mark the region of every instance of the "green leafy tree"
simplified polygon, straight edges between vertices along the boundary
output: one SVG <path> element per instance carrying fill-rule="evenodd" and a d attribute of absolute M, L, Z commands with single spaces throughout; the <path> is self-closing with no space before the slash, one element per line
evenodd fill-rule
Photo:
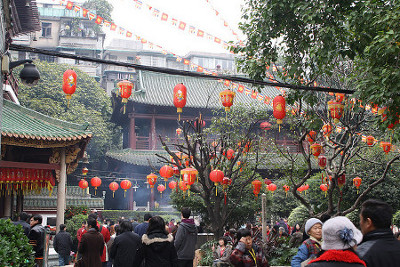
<path fill-rule="evenodd" d="M 76 244 L 77 235 L 77 231 L 82 227 L 82 223 L 86 222 L 88 218 L 88 216 L 84 214 L 77 214 L 73 216 L 66 220 L 66 226 L 67 230 L 71 235 L 72 238 L 75 242 Z"/>
<path fill-rule="evenodd" d="M 113 10 L 113 6 L 106 0 L 88 0 L 83 3 L 83 7 L 89 10 L 94 11 L 95 11 L 97 15 L 108 21 L 112 22 L 112 18 L 111 14 Z M 102 32 L 101 28 L 99 25 L 95 24 L 94 26 L 94 30 L 98 33 Z"/>
<path fill-rule="evenodd" d="M 41 78 L 36 86 L 28 87 L 21 85 L 19 92 L 18 97 L 22 105 L 26 107 L 52 117 L 80 124 L 88 123 L 88 130 L 92 132 L 93 136 L 88 146 L 87 151 L 91 158 L 91 163 L 97 168 L 101 169 L 105 167 L 105 152 L 113 147 L 118 147 L 120 144 L 120 129 L 110 122 L 111 112 L 111 101 L 104 91 L 94 79 L 80 70 L 69 65 L 50 63 L 43 61 L 34 62 L 41 74 Z M 73 69 L 77 74 L 77 88 L 70 101 L 68 106 L 62 86 L 63 73 L 68 69 Z"/>

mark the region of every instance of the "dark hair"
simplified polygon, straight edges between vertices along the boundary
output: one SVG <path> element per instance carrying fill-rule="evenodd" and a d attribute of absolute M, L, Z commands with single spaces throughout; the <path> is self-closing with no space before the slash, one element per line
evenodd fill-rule
<path fill-rule="evenodd" d="M 395 235 L 396 239 L 400 236 L 400 232 L 396 232 Z"/>
<path fill-rule="evenodd" d="M 21 212 L 19 215 L 19 219 L 25 221 L 26 222 L 30 216 L 25 212 Z"/>
<path fill-rule="evenodd" d="M 320 220 L 321 218 L 321 222 L 323 222 L 323 223 L 331 218 L 332 217 L 328 214 L 325 214 L 321 215 L 321 216 Z"/>
<path fill-rule="evenodd" d="M 168 232 L 166 231 L 165 222 L 162 217 L 158 216 L 155 216 L 151 218 L 149 222 L 148 228 L 146 233 L 148 234 L 154 231 L 162 232 L 168 235 Z"/>
<path fill-rule="evenodd" d="M 32 217 L 36 222 L 37 220 L 39 224 L 41 224 L 43 219 L 42 220 L 42 216 L 38 214 L 34 215 L 32 215 L 31 219 Z"/>
<path fill-rule="evenodd" d="M 223 240 L 225 247 L 227 245 L 228 241 L 226 237 L 224 236 L 223 236 L 219 238 L 219 240 Z"/>
<path fill-rule="evenodd" d="M 66 226 L 65 224 L 60 224 L 59 229 L 60 227 L 60 231 L 61 231 L 65 230 Z"/>
<path fill-rule="evenodd" d="M 96 213 L 92 213 L 88 215 L 88 219 L 93 218 L 91 219 L 97 220 L 98 217 Z"/>
<path fill-rule="evenodd" d="M 114 230 L 117 236 L 118 235 L 120 234 L 120 227 L 117 223 L 115 226 L 114 224 Z"/>
<path fill-rule="evenodd" d="M 93 218 L 88 218 L 87 222 L 88 226 L 91 226 L 89 227 L 96 229 L 94 230 L 99 231 L 99 229 L 97 225 L 97 221 Z"/>
<path fill-rule="evenodd" d="M 191 212 L 190 208 L 186 207 L 183 207 L 181 211 L 182 215 L 183 218 L 188 219 L 190 217 L 191 213 Z"/>
<path fill-rule="evenodd" d="M 152 215 L 148 213 L 147 213 L 145 214 L 144 215 L 144 221 L 147 221 L 152 218 Z"/>
<path fill-rule="evenodd" d="M 124 219 L 120 221 L 119 226 L 119 233 L 130 232 L 132 232 L 133 228 L 132 230 L 132 224 L 129 220 L 125 219 Z"/>
<path fill-rule="evenodd" d="M 362 216 L 365 221 L 368 218 L 370 218 L 374 226 L 378 229 L 387 228 L 385 229 L 390 228 L 392 220 L 392 216 L 393 210 L 391 206 L 385 202 L 379 200 L 369 199 L 362 204 L 361 213 Z"/>
<path fill-rule="evenodd" d="M 238 230 L 237 233 L 237 241 L 238 241 L 243 237 L 251 236 L 251 233 L 249 229 L 245 228 L 242 228 Z"/>

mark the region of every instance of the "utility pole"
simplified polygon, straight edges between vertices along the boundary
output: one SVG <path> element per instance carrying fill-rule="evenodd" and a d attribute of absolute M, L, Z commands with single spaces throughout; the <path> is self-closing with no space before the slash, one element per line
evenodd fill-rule
<path fill-rule="evenodd" d="M 263 242 L 266 242 L 267 231 L 266 226 L 266 196 L 264 192 L 261 196 L 262 204 L 262 238 Z"/>

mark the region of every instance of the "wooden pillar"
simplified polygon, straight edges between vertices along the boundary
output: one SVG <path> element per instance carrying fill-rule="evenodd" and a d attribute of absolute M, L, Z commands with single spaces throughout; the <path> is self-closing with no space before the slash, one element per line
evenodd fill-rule
<path fill-rule="evenodd" d="M 151 132 L 150 136 L 151 142 L 150 140 L 151 144 L 151 150 L 155 150 L 156 148 L 157 141 L 156 138 L 156 131 L 155 116 L 153 115 L 151 119 Z"/>
<path fill-rule="evenodd" d="M 11 192 L 10 194 L 6 193 L 4 199 L 4 217 L 9 218 L 11 218 L 12 214 L 12 209 L 13 195 Z"/>
<path fill-rule="evenodd" d="M 135 119 L 133 114 L 132 114 L 128 117 L 130 117 L 130 121 L 129 138 L 129 147 L 132 149 L 136 149 L 136 141 L 135 124 Z"/>
<path fill-rule="evenodd" d="M 155 205 L 155 198 L 154 191 L 157 189 L 153 188 L 151 189 L 150 202 L 150 210 L 153 210 Z"/>
<path fill-rule="evenodd" d="M 128 192 L 129 192 L 128 203 L 128 210 L 133 210 L 133 206 L 134 194 L 133 192 L 135 191 L 131 188 Z"/>
<path fill-rule="evenodd" d="M 61 147 L 60 159 L 61 157 L 60 166 L 60 178 L 57 189 L 57 212 L 56 225 L 56 229 L 57 233 L 59 232 L 59 228 L 60 224 L 64 224 L 64 216 L 66 201 L 66 175 L 67 177 L 66 170 L 66 158 L 65 147 L 63 147 L 62 149 Z"/>
<path fill-rule="evenodd" d="M 16 214 L 20 214 L 23 210 L 23 198 L 24 200 L 23 191 L 20 189 L 19 188 L 16 198 Z"/>

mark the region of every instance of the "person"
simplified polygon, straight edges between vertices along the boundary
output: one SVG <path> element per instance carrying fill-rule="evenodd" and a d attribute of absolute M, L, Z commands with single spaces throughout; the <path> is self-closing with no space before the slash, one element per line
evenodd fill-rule
<path fill-rule="evenodd" d="M 27 222 L 28 218 L 29 220 L 29 215 L 25 212 L 21 212 L 18 217 L 18 221 L 14 222 L 14 225 L 21 225 L 23 229 L 25 235 L 28 236 L 30 230 L 30 226 Z"/>
<path fill-rule="evenodd" d="M 146 232 L 148 227 L 149 220 L 151 219 L 152 215 L 148 213 L 144 214 L 144 222 L 138 225 L 134 228 L 134 232 L 139 235 L 140 239 Z"/>
<path fill-rule="evenodd" d="M 181 217 L 182 219 L 177 230 L 174 243 L 175 248 L 177 252 L 178 258 L 178 267 L 193 267 L 193 261 L 195 254 L 195 246 L 197 242 L 197 230 L 193 219 L 189 219 L 191 212 L 190 208 L 184 207 L 181 211 Z"/>
<path fill-rule="evenodd" d="M 385 267 L 398 266 L 400 265 L 400 243 L 394 236 L 390 228 L 392 220 L 392 215 L 393 211 L 390 205 L 382 201 L 369 199 L 362 204 L 360 214 L 360 228 L 364 236 L 360 245 L 358 246 L 357 251 L 361 259 L 365 261 L 368 267 L 385 266 Z"/>
<path fill-rule="evenodd" d="M 228 239 L 224 236 L 219 238 L 218 242 L 218 246 L 216 249 L 214 245 L 212 247 L 214 261 L 212 266 L 230 266 L 230 263 L 229 258 L 232 252 L 232 247 L 228 243 Z"/>
<path fill-rule="evenodd" d="M 59 266 L 64 266 L 69 264 L 70 260 L 70 256 L 72 245 L 72 239 L 70 233 L 66 232 L 66 225 L 64 224 L 60 224 L 59 229 L 60 231 L 56 234 L 54 238 L 53 243 L 54 250 L 58 253 L 59 259 Z"/>
<path fill-rule="evenodd" d="M 400 241 L 400 232 L 396 232 L 395 237 L 396 239 Z"/>
<path fill-rule="evenodd" d="M 119 226 L 114 224 L 110 226 L 110 239 L 107 243 L 107 249 L 109 256 L 111 253 L 111 248 L 113 244 L 114 240 L 116 236 L 116 232 L 117 232 Z M 113 263 L 113 261 L 110 256 L 107 267 L 112 267 Z"/>
<path fill-rule="evenodd" d="M 171 233 L 175 232 L 176 228 L 175 221 L 175 219 L 171 219 L 168 225 L 168 229 L 169 233 Z"/>
<path fill-rule="evenodd" d="M 322 236 L 322 227 L 323 223 L 319 219 L 315 218 L 310 218 L 305 225 L 305 231 L 310 237 L 306 240 L 303 243 L 299 248 L 297 254 L 292 258 L 291 265 L 293 267 L 300 267 L 303 261 L 304 262 L 315 258 L 321 250 Z"/>
<path fill-rule="evenodd" d="M 254 267 L 252 266 L 262 267 L 269 266 L 268 261 L 261 248 L 255 245 L 252 240 L 250 230 L 246 228 L 238 229 L 237 236 L 238 241 L 235 248 L 231 254 L 229 259 L 233 266 L 237 266 Z"/>
<path fill-rule="evenodd" d="M 279 232 L 279 237 L 287 237 L 288 235 L 284 228 L 283 227 L 279 227 L 278 234 Z"/>
<path fill-rule="evenodd" d="M 104 242 L 105 245 L 110 240 L 110 234 L 108 229 L 104 226 L 99 224 L 97 218 L 98 220 L 97 210 L 93 210 L 97 212 L 94 212 L 88 215 L 88 219 L 90 218 L 95 220 L 96 222 L 97 228 L 98 228 L 100 233 L 103 237 Z M 104 249 L 101 258 L 102 263 L 102 267 L 107 267 L 108 256 L 107 247 L 106 245 L 104 247 Z"/>
<path fill-rule="evenodd" d="M 137 225 L 138 227 L 139 223 L 137 217 L 135 217 L 133 218 L 131 224 L 132 222 L 132 229 L 135 229 Z"/>
<path fill-rule="evenodd" d="M 298 232 L 300 232 L 301 228 L 300 224 L 298 223 L 297 222 L 293 228 L 293 231 L 292 229 L 291 235 L 293 235 Z"/>
<path fill-rule="evenodd" d="M 288 226 L 283 218 L 280 218 L 280 222 L 279 220 L 278 226 L 283 228 L 287 235 L 289 233 Z"/>
<path fill-rule="evenodd" d="M 81 226 L 82 227 L 77 230 L 77 234 L 78 246 L 80 242 L 81 240 L 81 236 L 82 238 L 83 233 L 85 233 L 86 229 L 86 223 L 87 222 L 83 221 Z"/>
<path fill-rule="evenodd" d="M 78 252 L 81 256 L 78 266 L 91 267 L 102 267 L 102 262 L 101 257 L 103 253 L 104 247 L 105 249 L 103 236 L 99 233 L 99 229 L 97 225 L 97 221 L 91 217 L 87 221 L 87 230 L 82 236 L 80 244 L 79 242 Z"/>
<path fill-rule="evenodd" d="M 35 253 L 35 261 L 36 265 L 41 267 L 43 264 L 44 247 L 45 231 L 44 227 L 42 225 L 42 216 L 37 214 L 38 215 L 33 215 L 30 219 L 30 226 L 31 226 L 30 230 L 28 234 L 29 244 L 32 245 L 33 249 Z"/>
<path fill-rule="evenodd" d="M 321 254 L 318 258 L 311 260 L 307 266 L 314 267 L 327 267 L 331 266 L 334 267 L 338 266 L 349 267 L 366 267 L 366 263 L 359 258 L 354 249 L 362 240 L 362 234 L 349 219 L 343 216 L 339 216 L 334 218 L 327 220 L 322 227 L 322 235 L 323 241 Z"/>
<path fill-rule="evenodd" d="M 178 266 L 178 260 L 177 253 L 174 246 L 173 242 L 173 238 L 172 234 L 168 233 L 165 227 L 165 222 L 162 217 L 158 216 L 153 216 L 149 221 L 147 232 L 142 237 L 142 243 L 143 245 L 139 251 L 139 255 L 140 261 L 144 260 L 144 267 L 157 267 L 161 266 L 170 267 L 174 267 Z"/>
<path fill-rule="evenodd" d="M 132 232 L 132 225 L 130 221 L 125 219 L 119 222 L 118 230 L 119 234 L 115 238 L 111 247 L 110 256 L 113 261 L 113 267 L 123 267 L 140 266 L 140 258 L 137 254 L 137 252 L 141 247 L 142 244 L 141 239 L 138 234 Z"/>

